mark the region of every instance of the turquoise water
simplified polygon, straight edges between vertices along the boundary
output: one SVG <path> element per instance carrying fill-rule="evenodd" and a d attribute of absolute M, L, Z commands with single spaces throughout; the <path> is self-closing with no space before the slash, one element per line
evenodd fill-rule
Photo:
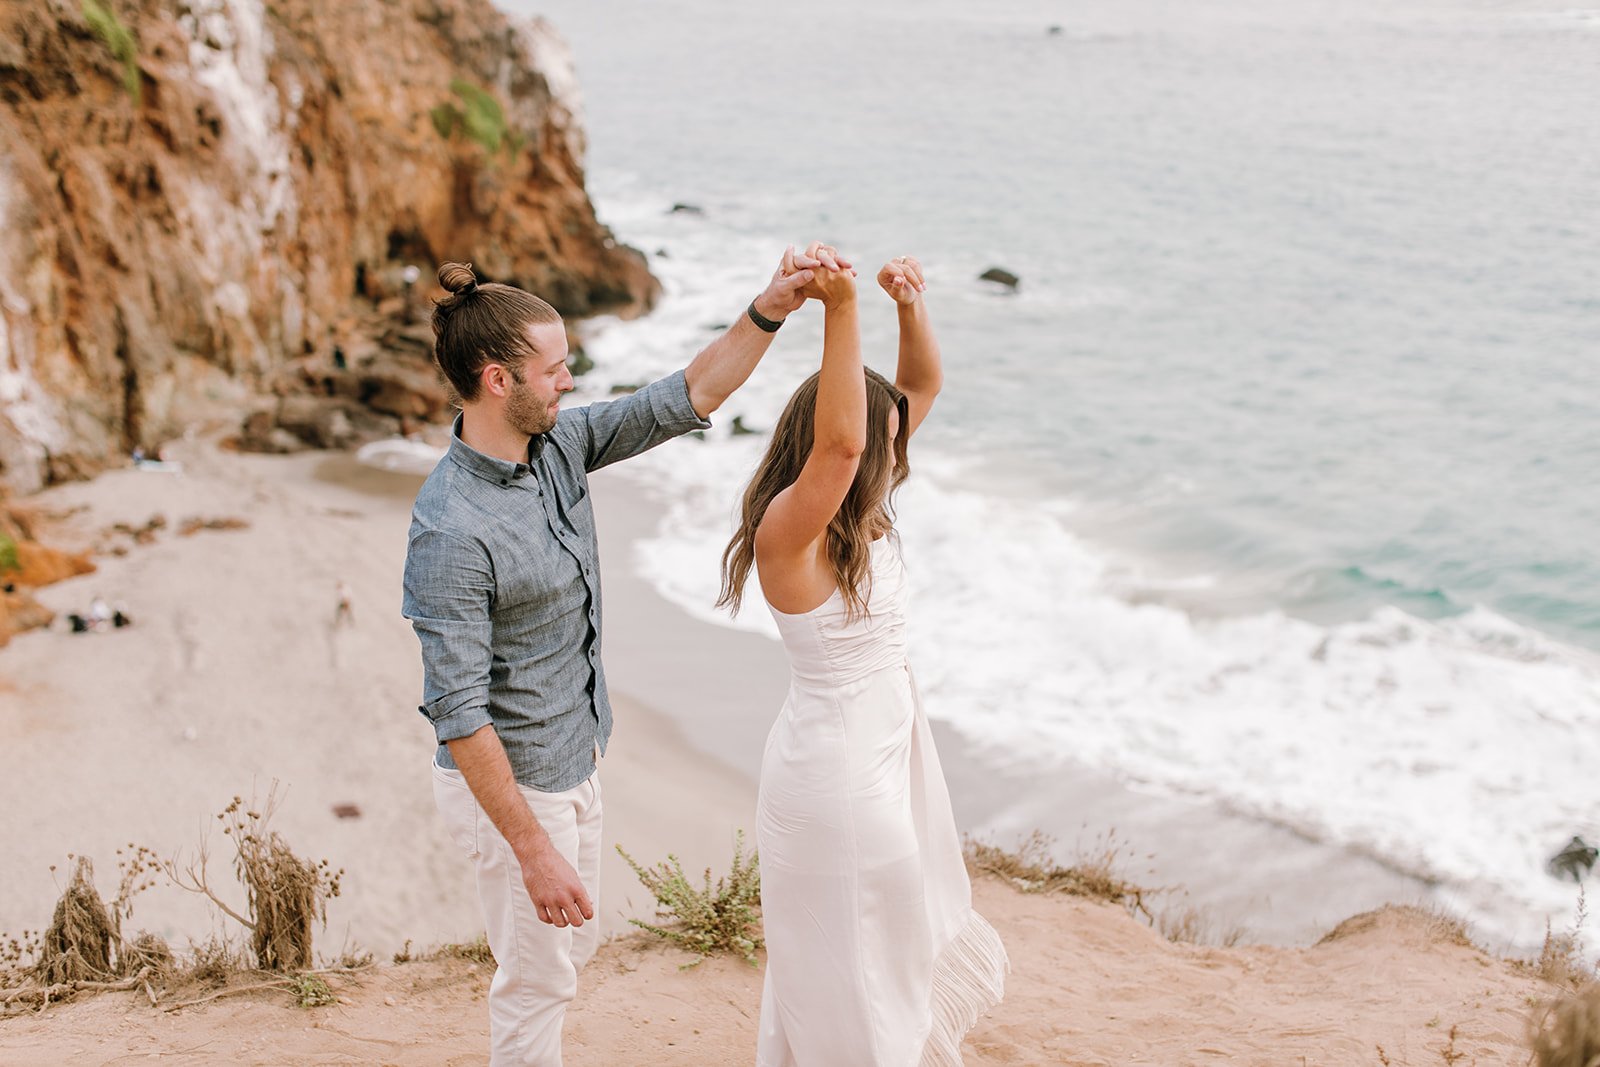
<path fill-rule="evenodd" d="M 1227 609 L 1273 604 L 1317 621 L 1358 619 L 1383 603 L 1435 618 L 1482 605 L 1568 639 L 1600 647 L 1600 488 L 1600 425 L 1600 14 L 1519 4 L 1323 4 L 927 3 L 889 8 L 820 2 L 780 18 L 752 5 L 695 0 L 666 6 L 550 2 L 536 5 L 573 43 L 586 105 L 597 189 L 628 179 L 702 206 L 723 226 L 798 240 L 821 233 L 867 260 L 913 250 L 929 261 L 942 298 L 962 301 L 943 321 L 951 382 L 938 432 L 1055 493 L 1093 504 L 1085 529 L 1223 579 L 1212 601 Z M 972 279 L 995 263 L 1023 276 L 1019 299 L 983 292 Z"/>

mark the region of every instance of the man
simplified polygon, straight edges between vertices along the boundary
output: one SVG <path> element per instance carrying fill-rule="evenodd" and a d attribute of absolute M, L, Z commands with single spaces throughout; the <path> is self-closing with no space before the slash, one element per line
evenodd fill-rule
<path fill-rule="evenodd" d="M 469 266 L 447 263 L 438 276 L 448 295 L 434 309 L 435 357 L 462 402 L 448 452 L 418 492 L 405 569 L 403 610 L 419 636 L 424 664 L 424 714 L 439 740 L 433 771 L 436 803 L 452 837 L 473 858 L 489 943 L 498 965 L 489 994 L 492 1065 L 558 1067 L 564 1010 L 576 993 L 577 974 L 596 949 L 602 806 L 596 764 L 611 735 L 611 713 L 600 656 L 601 609 L 596 537 L 586 474 L 698 427 L 748 378 L 816 268 L 850 269 L 829 247 L 813 244 L 803 256 L 789 249 L 767 287 L 735 322 L 686 367 L 623 398 L 561 412 L 560 395 L 573 389 L 564 324 L 547 302 L 511 286 L 478 283 Z"/>

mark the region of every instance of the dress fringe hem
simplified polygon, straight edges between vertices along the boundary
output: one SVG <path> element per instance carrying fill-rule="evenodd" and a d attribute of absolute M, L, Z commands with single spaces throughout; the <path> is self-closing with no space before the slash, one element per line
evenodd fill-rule
<path fill-rule="evenodd" d="M 945 948 L 935 963 L 931 998 L 932 1026 L 920 1062 L 923 1067 L 962 1067 L 960 1047 L 966 1034 L 986 1011 L 1000 1002 L 1004 993 L 1005 978 L 1009 971 L 1009 959 L 1000 937 L 990 924 L 974 910 L 962 930 Z"/>

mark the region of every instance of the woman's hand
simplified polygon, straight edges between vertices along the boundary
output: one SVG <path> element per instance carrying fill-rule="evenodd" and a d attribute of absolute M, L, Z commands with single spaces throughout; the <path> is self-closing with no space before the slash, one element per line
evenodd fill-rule
<path fill-rule="evenodd" d="M 892 259 L 881 268 L 877 275 L 877 282 L 891 298 L 901 305 L 914 305 L 926 287 L 920 262 L 912 256 L 902 256 Z"/>
<path fill-rule="evenodd" d="M 812 270 L 812 279 L 799 290 L 801 295 L 819 300 L 827 308 L 833 308 L 855 299 L 855 271 L 848 261 L 841 256 L 832 247 L 817 243 L 808 248 L 807 255 L 821 264 Z"/>
<path fill-rule="evenodd" d="M 830 271 L 825 268 L 817 268 L 813 273 L 813 278 L 800 290 L 803 295 L 819 300 L 826 308 L 831 309 L 854 300 L 856 296 L 854 276 L 849 270 Z"/>

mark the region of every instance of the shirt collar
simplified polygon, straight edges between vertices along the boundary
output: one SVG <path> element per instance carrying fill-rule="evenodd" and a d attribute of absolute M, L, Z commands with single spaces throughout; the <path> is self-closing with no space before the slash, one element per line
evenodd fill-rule
<path fill-rule="evenodd" d="M 514 463 L 482 453 L 466 444 L 461 437 L 464 416 L 459 412 L 453 422 L 450 442 L 447 454 L 450 460 L 465 471 L 492 483 L 507 486 L 530 473 L 531 468 L 528 463 Z M 530 439 L 530 455 L 536 459 L 542 451 L 545 443 L 544 434 Z"/>

